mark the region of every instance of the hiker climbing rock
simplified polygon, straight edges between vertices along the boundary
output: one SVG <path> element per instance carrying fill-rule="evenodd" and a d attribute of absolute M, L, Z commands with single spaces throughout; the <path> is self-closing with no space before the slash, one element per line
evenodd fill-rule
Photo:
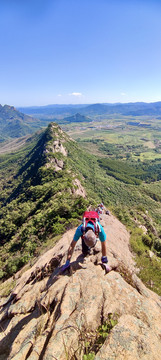
<path fill-rule="evenodd" d="M 97 240 L 100 240 L 101 242 L 102 258 L 101 256 L 102 266 L 107 273 L 111 270 L 109 266 L 107 265 L 108 261 L 107 256 L 107 250 L 106 246 L 107 242 L 106 238 L 106 234 L 102 226 L 99 221 L 99 216 L 97 212 L 95 211 L 86 211 L 83 215 L 83 217 L 82 224 L 78 226 L 76 230 L 72 241 L 69 247 L 67 256 L 67 260 L 65 264 L 62 269 L 62 271 L 64 271 L 70 267 L 70 261 L 76 244 L 80 237 L 82 240 L 82 252 L 84 256 L 90 255 L 91 253 L 91 248 L 95 247 Z"/>

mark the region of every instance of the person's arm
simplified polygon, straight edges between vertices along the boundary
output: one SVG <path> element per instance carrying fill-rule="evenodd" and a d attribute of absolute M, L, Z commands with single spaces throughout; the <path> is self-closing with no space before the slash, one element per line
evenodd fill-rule
<path fill-rule="evenodd" d="M 62 272 L 66 271 L 65 270 L 70 268 L 70 262 L 75 246 L 78 240 L 82 233 L 81 230 L 81 226 L 80 226 L 77 228 L 72 241 L 69 247 L 67 255 L 67 259 L 65 264 L 62 269 Z"/>
<path fill-rule="evenodd" d="M 102 252 L 102 257 L 107 257 L 107 250 L 106 243 L 107 245 L 107 240 L 103 241 L 105 242 L 101 242 Z"/>
<path fill-rule="evenodd" d="M 81 236 L 82 234 L 82 229 L 81 231 L 82 225 L 81 225 L 79 226 L 78 226 L 76 230 L 72 241 L 69 247 L 67 255 L 67 261 L 71 262 L 70 261 L 70 260 L 72 256 L 75 246 L 77 242 Z"/>
<path fill-rule="evenodd" d="M 106 234 L 101 224 L 100 223 L 100 228 L 99 237 L 101 242 L 102 256 L 101 258 L 102 264 L 106 264 L 108 263 L 107 254 L 107 245 Z"/>
<path fill-rule="evenodd" d="M 101 242 L 102 256 L 102 258 L 105 257 L 107 258 L 107 245 L 106 234 L 101 224 L 99 223 L 100 230 L 99 233 L 99 238 Z"/>
<path fill-rule="evenodd" d="M 70 262 L 73 252 L 74 248 L 76 244 L 76 241 L 72 240 L 71 244 L 70 245 L 68 250 L 66 263 L 64 264 L 61 270 L 63 272 L 68 269 L 70 268 Z"/>
<path fill-rule="evenodd" d="M 63 272 L 70 267 L 70 262 L 75 246 L 78 240 L 82 234 L 81 228 L 81 224 L 80 226 L 77 227 L 79 228 L 77 228 L 72 241 L 69 247 L 67 255 L 67 259 L 65 264 L 62 269 L 62 273 Z"/>
<path fill-rule="evenodd" d="M 107 254 L 106 245 L 107 241 L 106 240 L 103 242 L 101 242 L 102 250 L 102 255 L 101 259 L 102 263 L 102 268 L 105 269 L 105 274 L 109 273 L 108 272 L 112 270 L 110 266 L 108 266 L 108 261 Z"/>
<path fill-rule="evenodd" d="M 69 247 L 67 255 L 67 261 L 70 261 L 71 258 L 74 250 L 75 244 L 76 246 L 76 241 L 72 240 L 72 241 Z"/>

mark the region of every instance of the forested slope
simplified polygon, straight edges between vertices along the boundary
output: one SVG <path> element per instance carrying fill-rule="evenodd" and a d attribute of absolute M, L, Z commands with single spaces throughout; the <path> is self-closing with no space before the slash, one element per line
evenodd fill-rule
<path fill-rule="evenodd" d="M 27 145 L 17 152 L 0 156 L 0 203 L 1 207 L 0 214 L 0 275 L 2 279 L 10 276 L 23 266 L 41 253 L 45 247 L 51 247 L 61 234 L 76 225 L 81 221 L 82 214 L 89 204 L 94 207 L 102 200 L 108 208 L 130 229 L 133 247 L 138 257 L 138 265 L 142 265 L 142 279 L 150 286 L 150 278 L 155 279 L 156 273 L 155 287 L 160 294 L 161 290 L 158 286 L 158 273 L 161 268 L 160 260 L 161 252 L 161 213 L 160 182 L 146 183 L 141 179 L 137 182 L 128 179 L 138 179 L 137 169 L 131 173 L 132 168 L 123 166 L 119 165 L 119 179 L 115 178 L 114 173 L 117 163 L 110 160 L 111 174 L 107 171 L 106 164 L 95 156 L 89 154 L 65 133 L 61 129 L 57 124 L 51 123 L 46 130 L 34 135 L 32 139 L 30 138 Z M 153 252 L 153 260 L 149 256 L 149 250 Z M 128 181 L 125 181 L 125 168 Z"/>
<path fill-rule="evenodd" d="M 76 143 L 72 140 L 55 124 L 51 124 L 46 131 L 39 135 L 39 139 L 33 147 L 26 154 L 18 153 L 12 156 L 1 157 L 1 194 L 0 199 L 1 209 L 0 213 L 1 271 L 1 277 L 9 276 L 24 264 L 29 261 L 30 257 L 38 253 L 38 248 L 42 246 L 47 240 L 50 235 L 54 236 L 62 233 L 68 228 L 76 224 L 80 215 L 86 207 L 85 192 L 80 182 L 80 174 L 72 169 L 72 159 L 73 155 L 77 149 Z"/>
<path fill-rule="evenodd" d="M 7 139 L 12 138 L 18 138 L 24 136 L 28 134 L 32 134 L 35 131 L 41 127 L 39 119 L 35 119 L 15 109 L 13 106 L 5 105 L 4 106 L 0 105 L 0 142 L 2 142 Z"/>

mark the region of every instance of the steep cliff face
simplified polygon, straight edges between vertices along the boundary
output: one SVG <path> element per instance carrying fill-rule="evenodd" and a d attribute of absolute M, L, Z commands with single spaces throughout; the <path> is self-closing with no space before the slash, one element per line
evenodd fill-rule
<path fill-rule="evenodd" d="M 136 275 L 135 264 L 129 249 L 129 235 L 125 227 L 113 216 L 104 214 L 102 220 L 108 239 L 108 256 L 112 271 L 106 275 L 100 265 L 101 255 L 99 241 L 91 256 L 83 259 L 81 252 L 81 242 L 78 242 L 72 258 L 70 273 L 61 274 L 61 267 L 66 260 L 66 253 L 73 236 L 74 230 L 68 231 L 52 249 L 47 252 L 29 269 L 22 273 L 17 273 L 15 277 L 16 285 L 8 298 L 0 297 L 0 329 L 1 333 L 0 348 L 0 360 L 12 359 L 45 360 L 55 359 L 59 360 L 74 359 L 83 359 L 82 341 L 83 335 L 93 334 L 108 318 L 110 314 L 117 315 L 118 322 L 113 328 L 103 344 L 97 352 L 94 358 L 98 360 L 112 360 L 116 359 L 123 360 L 153 360 L 158 359 L 161 351 L 161 302 L 159 296 L 146 288 Z"/>

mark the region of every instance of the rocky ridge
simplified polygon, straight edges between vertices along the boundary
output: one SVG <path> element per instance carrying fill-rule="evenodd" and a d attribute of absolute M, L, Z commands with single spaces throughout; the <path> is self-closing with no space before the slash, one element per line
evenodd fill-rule
<path fill-rule="evenodd" d="M 100 265 L 101 255 L 99 241 L 92 255 L 84 259 L 81 254 L 81 245 L 79 240 L 72 258 L 70 273 L 61 274 L 61 267 L 66 260 L 67 250 L 74 233 L 75 229 L 67 231 L 53 248 L 40 257 L 32 267 L 23 273 L 19 272 L 15 277 L 16 285 L 8 298 L 0 297 L 0 360 L 19 360 L 23 359 L 30 360 L 46 360 L 55 359 L 59 360 L 74 359 L 82 359 L 81 345 L 81 334 L 94 331 L 108 318 L 109 314 L 117 314 L 118 322 L 113 328 L 95 357 L 96 360 L 138 360 L 157 360 L 161 349 L 161 302 L 159 296 L 145 287 L 137 275 L 134 259 L 129 248 L 129 234 L 126 229 L 112 214 L 108 215 L 103 214 L 102 222 L 108 238 L 108 256 L 112 271 L 106 275 Z"/>
<path fill-rule="evenodd" d="M 57 124 L 53 123 L 51 123 L 50 129 L 52 136 L 52 140 L 45 147 L 44 151 L 43 151 L 46 156 L 46 162 L 45 167 L 53 169 L 53 171 L 57 172 L 62 170 L 64 168 L 65 164 L 65 160 L 68 156 L 68 152 L 65 146 L 65 142 L 71 140 L 74 144 L 74 140 L 68 136 L 62 130 Z M 77 196 L 81 195 L 84 199 L 86 196 L 86 192 L 80 181 L 76 176 L 76 175 L 71 173 L 71 174 L 73 186 L 71 190 L 71 193 L 76 195 Z"/>

